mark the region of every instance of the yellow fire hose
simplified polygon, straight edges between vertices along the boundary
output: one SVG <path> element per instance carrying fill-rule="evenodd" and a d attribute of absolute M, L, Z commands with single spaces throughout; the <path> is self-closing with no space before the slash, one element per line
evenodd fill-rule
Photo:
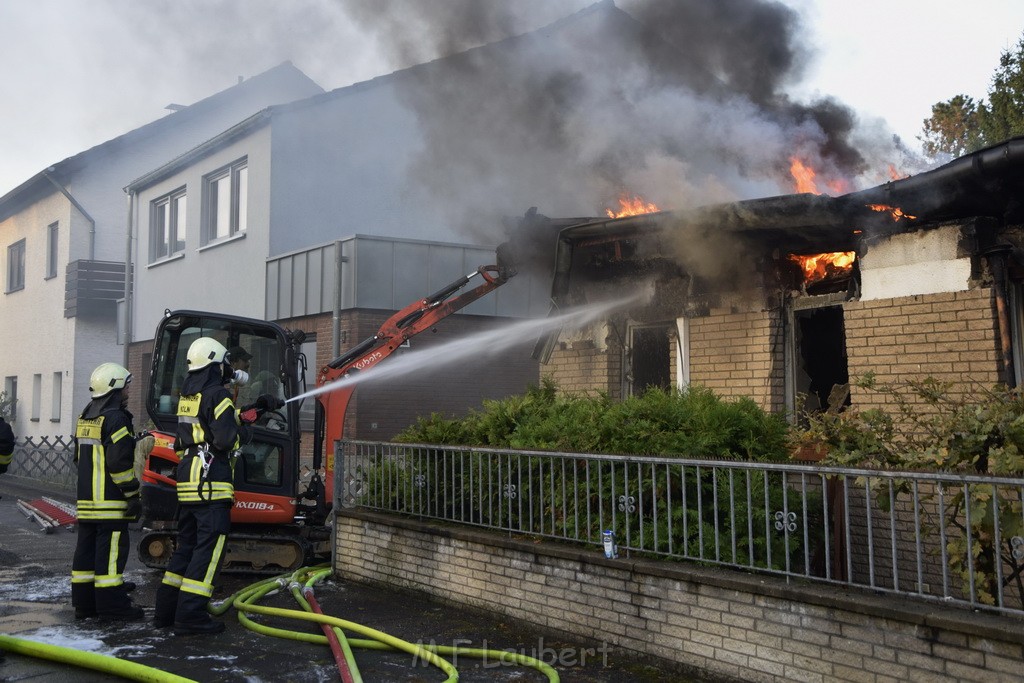
<path fill-rule="evenodd" d="M 441 655 L 486 659 L 532 668 L 545 675 L 550 683 L 560 683 L 558 673 L 550 666 L 538 659 L 509 651 L 415 644 L 362 625 L 314 611 L 310 601 L 313 586 L 331 573 L 327 566 L 301 568 L 286 576 L 263 579 L 237 592 L 225 600 L 210 605 L 209 612 L 221 616 L 233 606 L 237 610 L 239 622 L 249 629 L 260 634 L 312 643 L 329 644 L 328 636 L 285 629 L 257 622 L 250 615 L 296 619 L 329 626 L 340 644 L 348 670 L 347 675 L 355 683 L 363 683 L 352 649 L 357 648 L 406 652 L 435 666 L 447 675 L 444 683 L 455 683 L 460 678 L 456 668 Z M 73 665 L 112 674 L 130 680 L 158 683 L 197 683 L 190 679 L 147 666 L 110 656 L 8 636 L 0 634 L 0 649 L 14 653 Z M 287 586 L 303 610 L 286 609 L 259 605 L 258 601 L 267 595 Z M 349 639 L 344 635 L 346 630 L 366 637 Z"/>

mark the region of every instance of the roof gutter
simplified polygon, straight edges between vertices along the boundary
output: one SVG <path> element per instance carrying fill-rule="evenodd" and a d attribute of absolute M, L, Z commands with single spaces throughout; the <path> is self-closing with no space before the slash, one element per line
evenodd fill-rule
<path fill-rule="evenodd" d="M 958 158 L 936 169 L 843 196 L 837 199 L 858 203 L 876 203 L 899 207 L 916 215 L 941 217 L 950 211 L 981 210 L 1001 204 L 993 201 L 993 195 L 1006 201 L 1005 193 L 994 186 L 986 188 L 984 183 L 999 183 L 1015 168 L 1024 175 L 1024 137 L 1016 137 L 996 145 Z"/>
<path fill-rule="evenodd" d="M 95 260 L 96 222 L 80 203 L 72 196 L 65 186 L 60 183 L 49 174 L 53 167 L 51 167 L 40 174 L 45 178 L 63 195 L 90 224 L 89 237 L 89 243 L 88 260 Z"/>

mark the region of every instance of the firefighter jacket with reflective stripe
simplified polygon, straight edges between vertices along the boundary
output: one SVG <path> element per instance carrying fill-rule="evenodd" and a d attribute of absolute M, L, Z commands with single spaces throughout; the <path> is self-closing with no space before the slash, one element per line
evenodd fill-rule
<path fill-rule="evenodd" d="M 127 519 L 125 513 L 129 499 L 139 496 L 140 483 L 135 475 L 134 464 L 135 439 L 131 413 L 119 408 L 111 408 L 98 414 L 87 408 L 77 422 L 75 435 L 78 472 L 77 497 L 77 516 L 80 521 L 106 521 Z"/>
<path fill-rule="evenodd" d="M 15 439 L 13 430 L 9 424 L 0 416 L 0 473 L 3 473 L 11 462 L 13 453 L 15 446 Z"/>
<path fill-rule="evenodd" d="M 181 459 L 178 469 L 177 498 L 181 504 L 191 504 L 233 501 L 233 461 L 229 455 L 238 449 L 242 440 L 248 441 L 249 431 L 243 428 L 229 391 L 219 382 L 212 382 L 195 394 L 181 395 L 178 406 L 178 424 L 175 447 Z"/>

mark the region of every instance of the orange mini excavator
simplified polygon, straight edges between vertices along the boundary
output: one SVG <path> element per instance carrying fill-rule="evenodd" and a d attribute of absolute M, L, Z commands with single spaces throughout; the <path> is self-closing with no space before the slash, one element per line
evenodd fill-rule
<path fill-rule="evenodd" d="M 242 346 L 251 357 L 249 372 L 253 392 L 275 394 L 285 402 L 282 408 L 264 412 L 253 425 L 253 440 L 242 447 L 235 461 L 235 504 L 231 511 L 232 529 L 227 542 L 223 572 L 280 574 L 329 556 L 331 532 L 329 522 L 333 496 L 334 443 L 342 438 L 347 407 L 356 385 L 342 382 L 334 391 L 328 387 L 354 370 L 365 372 L 391 355 L 403 343 L 505 283 L 516 272 L 498 248 L 498 265 L 484 266 L 394 314 L 372 335 L 320 369 L 315 383 L 323 390 L 302 400 L 288 400 L 308 394 L 305 378 L 306 359 L 301 349 L 305 335 L 262 320 L 188 310 L 167 311 L 156 331 L 152 368 L 144 405 L 154 424 L 155 445 L 146 462 L 142 481 L 143 533 L 138 545 L 140 559 L 147 566 L 163 569 L 175 549 L 177 509 L 175 471 L 179 460 L 174 447 L 178 393 L 186 372 L 185 354 L 193 340 L 205 336 L 214 337 L 228 348 Z M 311 467 L 303 468 L 299 458 L 301 439 L 313 439 Z M 314 412 L 312 431 L 303 431 L 301 416 Z M 315 411 L 302 411 L 303 401 L 315 401 Z M 483 281 L 470 290 L 461 291 L 478 276 Z"/>

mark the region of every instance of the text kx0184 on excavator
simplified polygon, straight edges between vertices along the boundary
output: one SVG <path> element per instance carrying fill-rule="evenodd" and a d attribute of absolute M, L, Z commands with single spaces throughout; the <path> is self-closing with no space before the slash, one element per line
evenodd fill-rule
<path fill-rule="evenodd" d="M 350 384 L 262 413 L 253 425 L 253 438 L 236 453 L 234 478 L 235 502 L 231 512 L 232 526 L 221 571 L 243 573 L 283 573 L 329 556 L 331 530 L 328 524 L 333 500 L 334 443 L 343 437 L 345 414 L 356 385 Z M 155 445 L 146 462 L 142 479 L 143 535 L 138 543 L 139 557 L 146 566 L 163 569 L 174 551 L 177 510 L 175 472 L 179 459 L 174 448 L 179 390 L 186 372 L 186 354 L 191 342 L 202 336 L 214 337 L 229 349 L 240 346 L 251 355 L 248 384 L 238 387 L 236 405 L 243 407 L 262 394 L 272 394 L 284 400 L 306 393 L 306 361 L 302 347 L 305 335 L 266 321 L 195 311 L 167 311 L 157 328 L 150 382 L 145 398 L 147 411 L 154 424 Z M 392 354 L 402 343 L 505 283 L 515 272 L 502 247 L 498 249 L 498 265 L 484 266 L 392 315 L 374 334 L 322 368 L 317 375 L 317 387 L 324 387 L 354 371 L 366 371 Z M 302 438 L 313 438 L 312 468 L 300 468 L 300 445 Z M 478 275 L 484 282 L 454 297 Z"/>

